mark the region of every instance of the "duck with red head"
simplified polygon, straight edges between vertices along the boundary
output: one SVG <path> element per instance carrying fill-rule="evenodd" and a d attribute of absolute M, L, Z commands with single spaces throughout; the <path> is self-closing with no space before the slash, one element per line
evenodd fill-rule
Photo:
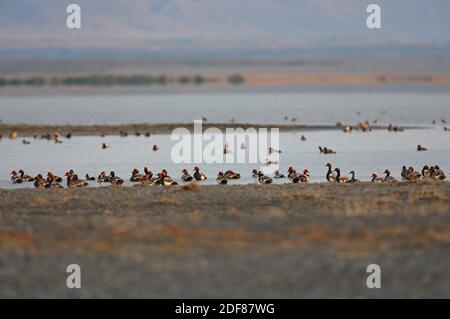
<path fill-rule="evenodd" d="M 108 183 L 112 180 L 110 180 L 110 176 L 107 176 L 105 172 L 106 171 L 102 171 L 98 176 L 97 179 L 98 183 Z"/>
<path fill-rule="evenodd" d="M 164 169 L 159 174 L 159 184 L 166 186 L 171 186 L 178 185 L 178 184 L 174 179 L 169 176 L 167 171 L 168 170 Z"/>
<path fill-rule="evenodd" d="M 374 183 L 380 183 L 384 182 L 384 178 L 379 176 L 377 173 L 373 173 L 372 176 L 371 182 Z"/>
<path fill-rule="evenodd" d="M 299 174 L 299 176 L 298 174 L 299 182 L 305 183 L 309 182 L 310 174 L 310 173 L 308 169 L 304 169 L 303 172 L 303 174 Z"/>

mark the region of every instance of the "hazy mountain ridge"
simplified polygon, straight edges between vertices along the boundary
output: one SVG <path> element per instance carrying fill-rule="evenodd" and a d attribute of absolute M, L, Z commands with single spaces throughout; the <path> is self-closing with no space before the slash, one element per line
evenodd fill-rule
<path fill-rule="evenodd" d="M 389 44 L 439 47 L 450 43 L 450 2 L 443 0 L 422 1 L 418 0 L 400 1 L 378 0 L 374 2 L 381 4 L 383 26 L 381 30 L 373 31 L 366 28 L 366 6 L 374 1 L 362 0 L 206 0 L 101 0 L 97 1 L 77 0 L 82 9 L 82 30 L 68 30 L 65 25 L 67 3 L 59 0 L 2 0 L 0 4 L 0 54 L 7 55 L 13 52 L 33 50 L 54 50 L 59 53 L 68 50 L 103 50 L 107 49 L 144 51 L 155 53 L 176 50 L 191 52 L 206 50 L 213 52 L 264 50 L 291 50 L 332 46 L 345 47 L 377 46 Z"/>

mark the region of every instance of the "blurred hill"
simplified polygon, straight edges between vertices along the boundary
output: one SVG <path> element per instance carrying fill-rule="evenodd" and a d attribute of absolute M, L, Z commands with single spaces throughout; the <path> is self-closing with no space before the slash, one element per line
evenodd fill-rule
<path fill-rule="evenodd" d="M 450 53 L 450 2 L 446 0 L 376 0 L 213 0 L 73 0 L 82 7 L 82 30 L 67 30 L 65 23 L 67 15 L 65 9 L 69 2 L 57 0 L 1 0 L 0 5 L 0 58 L 32 58 L 143 57 L 151 56 L 166 57 L 190 57 L 215 56 L 226 57 L 295 56 L 300 53 L 313 56 L 322 55 L 399 55 L 424 54 L 441 55 Z M 366 29 L 366 6 L 374 1 L 382 7 L 382 29 L 375 31 Z"/>

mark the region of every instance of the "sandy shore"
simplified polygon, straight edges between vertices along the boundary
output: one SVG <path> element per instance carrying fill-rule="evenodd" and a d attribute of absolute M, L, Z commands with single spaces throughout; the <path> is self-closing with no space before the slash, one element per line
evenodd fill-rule
<path fill-rule="evenodd" d="M 333 297 L 450 297 L 450 183 L 379 185 L 362 183 L 358 185 L 266 185 L 145 188 L 140 187 L 67 190 L 0 190 L 0 297 L 191 297 L 272 297 L 276 298 Z M 80 264 L 82 271 L 82 289 L 70 290 L 65 287 L 65 267 L 72 263 Z M 382 289 L 369 290 L 366 286 L 366 266 L 372 263 L 380 264 L 382 271 Z"/>
<path fill-rule="evenodd" d="M 74 135 L 97 135 L 102 134 L 113 135 L 117 135 L 121 132 L 126 132 L 132 135 L 136 132 L 144 133 L 149 132 L 152 134 L 170 134 L 174 129 L 182 127 L 187 129 L 193 131 L 194 127 L 194 123 L 176 123 L 154 124 L 143 123 L 137 124 L 109 125 L 39 125 L 16 123 L 18 124 L 0 123 L 0 133 L 5 138 L 9 136 L 12 132 L 16 132 L 18 137 L 27 137 L 31 136 L 57 132 L 63 134 L 71 133 Z M 241 123 L 214 123 L 202 122 L 202 129 L 205 130 L 212 127 L 224 130 L 227 128 L 241 128 L 246 129 L 251 127 L 256 129 L 263 128 L 278 128 L 282 131 L 301 131 L 334 130 L 342 130 L 342 126 L 330 125 L 285 124 L 263 124 Z M 370 125 L 371 129 L 376 130 L 385 130 L 389 127 L 385 125 Z M 426 127 L 408 126 L 402 126 L 402 129 L 420 129 Z M 344 124 L 348 126 L 353 124 Z"/>

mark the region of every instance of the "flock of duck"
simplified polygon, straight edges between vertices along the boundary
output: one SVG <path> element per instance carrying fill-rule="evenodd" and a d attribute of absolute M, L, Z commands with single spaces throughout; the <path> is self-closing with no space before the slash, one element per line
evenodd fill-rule
<path fill-rule="evenodd" d="M 97 182 L 100 184 L 110 184 L 113 186 L 122 186 L 126 181 L 119 177 L 112 171 L 108 174 L 103 171 L 96 177 L 86 174 L 84 179 L 80 179 L 78 174 L 71 170 L 65 173 L 64 178 L 48 172 L 46 179 L 41 173 L 34 176 L 27 175 L 23 170 L 11 171 L 11 179 L 12 183 L 17 184 L 32 182 L 36 188 L 64 188 L 63 184 L 64 180 L 67 188 L 78 188 L 90 186 L 90 182 Z M 146 166 L 142 172 L 137 169 L 133 169 L 130 176 L 129 181 L 141 186 L 153 186 L 158 185 L 169 186 L 178 185 L 178 183 L 174 178 L 170 177 L 166 168 L 154 175 Z M 298 173 L 293 167 L 289 167 L 286 176 L 277 170 L 272 176 L 268 176 L 261 171 L 254 169 L 251 173 L 252 178 L 256 179 L 261 184 L 271 184 L 274 179 L 282 179 L 286 178 L 292 183 L 309 183 L 311 174 L 307 168 Z M 444 181 L 446 176 L 442 169 L 437 165 L 425 165 L 420 172 L 411 167 L 407 168 L 404 165 L 401 172 L 402 181 L 408 181 L 428 180 L 433 181 Z M 328 169 L 325 176 L 326 181 L 330 183 L 351 183 L 360 182 L 355 176 L 355 171 L 350 171 L 348 176 L 343 176 L 339 167 L 333 168 L 332 163 L 328 163 L 324 166 Z M 201 171 L 199 167 L 195 167 L 191 175 L 187 169 L 182 169 L 180 178 L 182 182 L 203 181 L 207 180 L 207 176 Z M 240 173 L 231 170 L 217 172 L 216 180 L 218 184 L 227 184 L 229 180 L 236 180 L 241 178 Z M 396 178 L 392 176 L 390 171 L 386 169 L 383 176 L 373 172 L 370 182 L 375 183 L 394 183 L 398 182 Z"/>

